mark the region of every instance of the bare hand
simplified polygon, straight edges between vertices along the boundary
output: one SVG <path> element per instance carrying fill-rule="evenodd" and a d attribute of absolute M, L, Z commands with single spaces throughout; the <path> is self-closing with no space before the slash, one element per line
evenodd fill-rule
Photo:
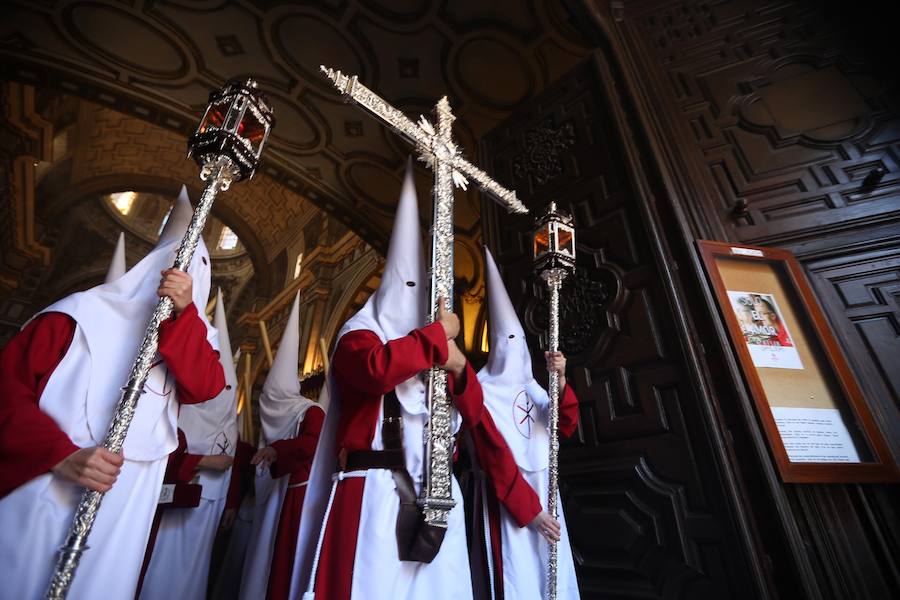
<path fill-rule="evenodd" d="M 459 377 L 465 371 L 467 359 L 458 347 L 453 339 L 447 341 L 448 347 L 448 358 L 446 363 L 439 367 L 457 377 Z"/>
<path fill-rule="evenodd" d="M 251 459 L 250 464 L 255 466 L 265 462 L 267 464 L 273 464 L 277 459 L 277 452 L 273 447 L 267 446 L 257 451 Z"/>
<path fill-rule="evenodd" d="M 566 358 L 562 352 L 544 352 L 548 371 L 552 372 L 556 371 L 559 375 L 559 388 L 561 392 L 564 389 L 566 384 L 566 378 L 565 374 L 566 368 Z"/>
<path fill-rule="evenodd" d="M 157 291 L 158 297 L 168 297 L 172 299 L 176 316 L 178 316 L 193 302 L 192 291 L 192 279 L 190 275 L 180 270 L 171 268 L 161 272 L 162 277 L 160 281 L 160 285 Z"/>
<path fill-rule="evenodd" d="M 449 311 L 445 308 L 444 298 L 440 297 L 438 300 L 438 304 L 437 319 L 444 328 L 446 339 L 449 340 L 455 339 L 459 334 L 460 326 L 459 318 L 456 314 Z"/>
<path fill-rule="evenodd" d="M 223 513 L 220 525 L 221 529 L 228 530 L 232 528 L 236 519 L 238 510 L 234 508 L 226 508 Z"/>
<path fill-rule="evenodd" d="M 122 455 L 113 453 L 102 447 L 92 447 L 81 449 L 71 454 L 51 469 L 54 474 L 91 490 L 104 493 L 110 490 L 119 475 L 124 460 Z"/>
<path fill-rule="evenodd" d="M 208 455 L 201 458 L 198 464 L 198 469 L 204 469 L 224 472 L 232 466 L 234 459 L 228 455 Z"/>
<path fill-rule="evenodd" d="M 558 521 L 551 516 L 545 511 L 541 511 L 532 521 L 529 526 L 537 531 L 551 543 L 559 541 L 561 534 L 561 527 Z"/>

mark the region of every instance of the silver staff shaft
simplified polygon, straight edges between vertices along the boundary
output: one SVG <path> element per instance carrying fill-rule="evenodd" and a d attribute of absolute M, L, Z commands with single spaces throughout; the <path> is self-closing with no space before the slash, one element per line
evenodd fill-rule
<path fill-rule="evenodd" d="M 110 425 L 102 445 L 111 452 L 120 453 L 158 347 L 159 325 L 172 313 L 173 305 L 171 298 L 163 297 L 158 303 L 151 317 L 129 375 L 128 381 L 118 402 Z M 52 578 L 46 596 L 48 600 L 65 600 L 75 575 L 83 552 L 89 548 L 87 541 L 102 501 L 103 493 L 84 489 L 64 544 L 60 549 Z M 228 189 L 235 175 L 235 168 L 229 158 L 222 157 L 204 166 L 200 176 L 208 182 L 176 255 L 173 268 L 187 271 L 217 193 Z"/>
<path fill-rule="evenodd" d="M 452 456 L 453 452 L 452 421 L 452 408 L 447 386 L 447 372 L 433 366 L 428 372 L 427 397 L 429 416 L 425 442 L 425 463 L 428 468 L 420 499 L 426 523 L 446 528 L 449 511 L 455 504 L 452 495 Z M 428 322 L 433 322 L 437 317 L 438 300 L 442 296 L 446 310 L 453 311 L 454 266 L 453 247 L 453 221 L 454 191 L 451 179 L 451 167 L 445 160 L 435 164 L 434 205 L 431 268 L 430 297 L 431 314 Z M 439 134 L 443 133 L 449 139 L 451 119 L 442 119 L 439 123 Z"/>
<path fill-rule="evenodd" d="M 549 372 L 549 396 L 550 400 L 549 425 L 550 448 L 549 453 L 549 467 L 548 512 L 554 519 L 558 519 L 558 501 L 559 467 L 558 463 L 559 445 L 559 374 L 556 370 Z M 549 317 L 548 348 L 550 352 L 557 352 L 559 348 L 559 294 L 562 282 L 566 275 L 566 271 L 556 268 L 545 271 L 542 275 L 547 284 L 549 293 Z M 558 543 L 551 543 L 550 548 L 546 596 L 548 600 L 557 600 L 557 565 Z"/>

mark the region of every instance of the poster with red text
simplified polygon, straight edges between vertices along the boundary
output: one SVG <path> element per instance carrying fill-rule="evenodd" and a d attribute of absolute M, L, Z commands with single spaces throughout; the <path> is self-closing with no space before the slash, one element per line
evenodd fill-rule
<path fill-rule="evenodd" d="M 744 340 L 751 355 L 755 367 L 790 369 L 803 369 L 802 363 L 789 330 L 773 294 L 741 291 L 727 291 L 734 312 L 741 329 Z"/>

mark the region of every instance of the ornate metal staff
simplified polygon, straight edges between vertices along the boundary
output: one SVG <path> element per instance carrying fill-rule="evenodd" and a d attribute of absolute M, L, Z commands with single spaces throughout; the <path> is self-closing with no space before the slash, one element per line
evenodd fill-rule
<path fill-rule="evenodd" d="M 228 189 L 232 182 L 251 178 L 259 165 L 260 156 L 274 122 L 273 111 L 253 80 L 242 83 L 230 81 L 220 90 L 211 93 L 205 115 L 188 143 L 188 156 L 192 156 L 201 167 L 200 176 L 207 184 L 176 255 L 173 267 L 186 272 L 217 193 Z M 158 347 L 158 330 L 160 323 L 171 314 L 173 304 L 171 298 L 163 297 L 158 303 L 151 317 L 121 397 L 116 406 L 103 446 L 114 453 L 120 453 Z M 46 597 L 51 600 L 66 598 L 83 552 L 88 549 L 87 541 L 103 497 L 102 493 L 85 489 L 82 493 L 72 524 L 60 551 Z"/>
<path fill-rule="evenodd" d="M 421 160 L 434 172 L 433 199 L 434 203 L 429 324 L 436 318 L 438 297 L 444 297 L 447 310 L 452 310 L 454 277 L 453 272 L 453 217 L 454 185 L 466 189 L 469 180 L 476 182 L 481 189 L 493 197 L 511 212 L 526 213 L 527 209 L 516 197 L 515 192 L 506 189 L 463 157 L 452 139 L 452 124 L 455 119 L 446 96 L 435 107 L 437 126 L 432 125 L 423 115 L 417 124 L 361 83 L 357 78 L 323 66 L 319 69 L 327 76 L 348 101 L 352 100 L 415 146 Z M 427 524 L 446 528 L 448 514 L 455 504 L 451 494 L 452 455 L 453 449 L 450 400 L 447 395 L 446 372 L 433 367 L 429 372 L 427 389 L 430 417 L 425 443 L 427 473 L 420 500 Z"/>
<path fill-rule="evenodd" d="M 558 211 L 555 202 L 551 202 L 547 213 L 540 218 L 533 236 L 534 260 L 535 269 L 548 285 L 549 298 L 548 351 L 557 353 L 559 342 L 559 291 L 566 276 L 575 271 L 575 247 L 574 230 L 571 217 Z M 559 441 L 558 437 L 559 415 L 559 372 L 551 371 L 549 375 L 549 395 L 550 399 L 549 424 L 550 449 L 549 454 L 549 485 L 547 511 L 554 519 L 558 518 L 558 486 L 559 468 L 558 463 Z M 547 600 L 557 600 L 557 543 L 550 543 L 550 550 L 546 596 Z"/>

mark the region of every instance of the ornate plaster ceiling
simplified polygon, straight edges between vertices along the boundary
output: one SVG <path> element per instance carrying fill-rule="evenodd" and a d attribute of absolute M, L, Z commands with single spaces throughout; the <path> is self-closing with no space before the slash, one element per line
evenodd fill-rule
<path fill-rule="evenodd" d="M 339 218 L 377 248 L 385 245 L 408 146 L 354 107 L 344 104 L 317 70 L 321 63 L 358 75 L 362 81 L 412 116 L 428 112 L 439 97 L 447 94 L 458 118 L 455 129 L 458 140 L 474 159 L 479 136 L 501 121 L 518 103 L 537 93 L 583 58 L 585 49 L 560 0 L 455 0 L 448 2 L 421 0 L 324 0 L 296 3 L 237 0 L 118 2 L 114 0 L 8 1 L 0 27 L 0 76 L 62 90 L 157 124 L 186 137 L 192 130 L 210 91 L 227 79 L 254 76 L 275 106 L 277 122 L 263 172 Z M 479 198 L 476 191 L 458 194 L 457 227 L 469 239 L 478 237 Z M 428 189 L 430 177 L 423 168 L 417 172 L 422 193 Z M 273 227 L 288 219 L 274 215 Z"/>

